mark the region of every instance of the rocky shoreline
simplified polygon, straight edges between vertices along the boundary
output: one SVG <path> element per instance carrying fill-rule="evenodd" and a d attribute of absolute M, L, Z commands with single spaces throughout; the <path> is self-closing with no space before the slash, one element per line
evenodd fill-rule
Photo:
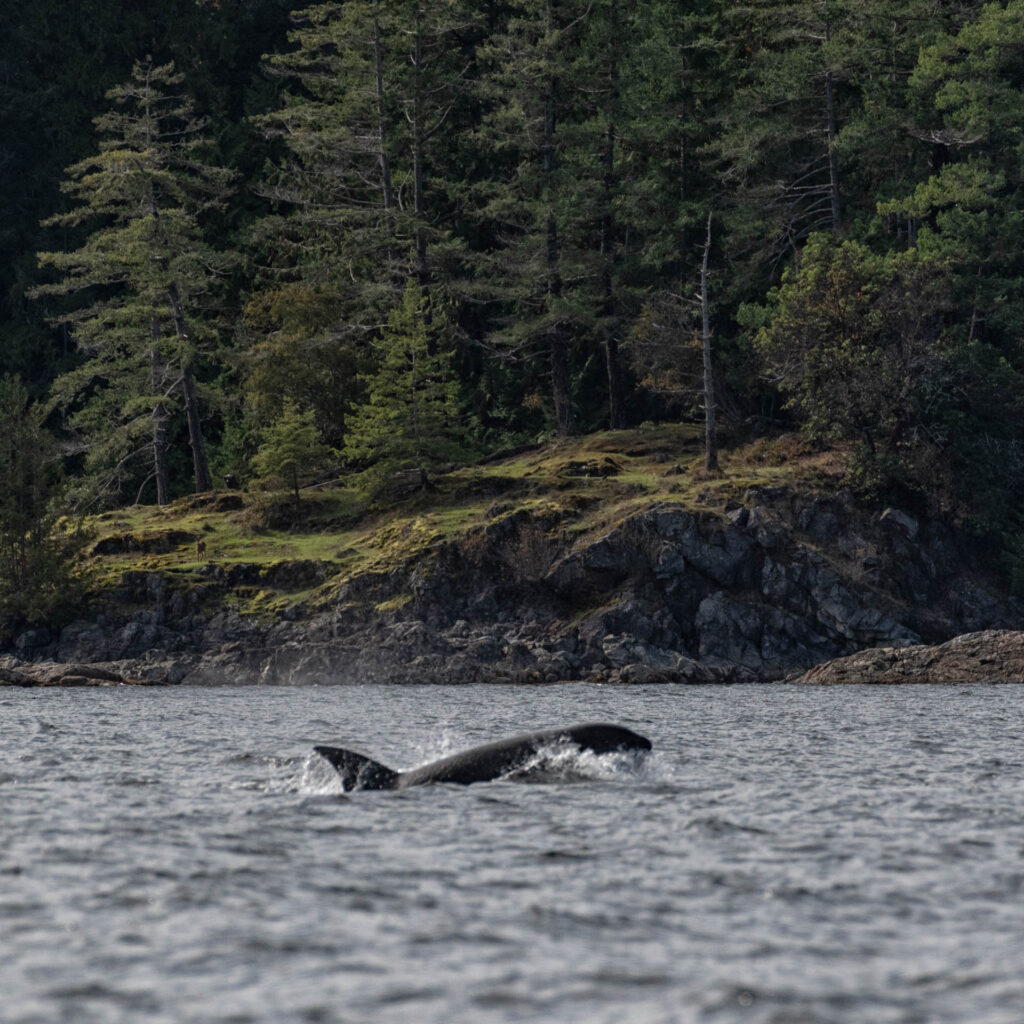
<path fill-rule="evenodd" d="M 0 687 L 106 687 L 126 685 L 162 685 L 163 681 L 138 679 L 124 676 L 119 671 L 99 665 L 82 665 L 51 662 L 25 663 L 9 656 L 0 659 Z"/>
<path fill-rule="evenodd" d="M 947 685 L 952 684 L 1024 683 L 1024 632 L 990 630 L 958 636 L 940 645 L 873 649 L 824 663 L 787 681 L 807 685 L 875 684 L 884 685 L 915 684 Z"/>
<path fill-rule="evenodd" d="M 781 680 L 796 685 L 882 685 L 927 684 L 936 685 L 1024 683 L 1024 631 L 988 630 L 959 636 L 943 644 L 874 648 L 822 663 L 805 672 Z M 9 656 L 0 660 L 0 687 L 105 687 L 125 685 L 161 686 L 172 684 L 168 676 L 159 674 L 144 678 L 127 677 L 113 667 L 53 663 L 25 663 Z M 709 672 L 652 673 L 639 663 L 618 673 L 615 682 L 670 682 L 709 683 L 722 681 Z M 324 652 L 306 652 L 304 658 L 324 658 Z M 540 681 L 534 678 L 517 680 L 520 684 Z"/>
<path fill-rule="evenodd" d="M 755 487 L 719 510 L 696 511 L 670 501 L 638 509 L 604 531 L 573 540 L 572 530 L 553 513 L 494 507 L 485 526 L 431 544 L 390 565 L 342 577 L 328 563 L 294 562 L 269 566 L 208 564 L 190 573 L 130 571 L 79 619 L 55 634 L 41 628 L 20 634 L 0 673 L 0 683 L 11 685 L 443 683 L 688 683 L 856 681 L 857 672 L 882 681 L 901 673 L 939 679 L 933 663 L 898 652 L 922 652 L 962 634 L 1017 629 L 1024 621 L 1024 609 L 975 571 L 964 541 L 942 522 L 922 520 L 897 509 L 866 513 L 847 495 L 811 495 L 783 487 Z M 307 594 L 271 617 L 241 614 L 233 597 L 243 591 Z M 990 676 L 1024 679 L 1012 652 L 1017 633 L 1002 632 L 993 648 L 1008 660 Z M 955 648 L 966 681 L 979 677 L 966 653 L 983 663 L 985 640 Z M 836 662 L 831 676 L 813 666 Z"/>

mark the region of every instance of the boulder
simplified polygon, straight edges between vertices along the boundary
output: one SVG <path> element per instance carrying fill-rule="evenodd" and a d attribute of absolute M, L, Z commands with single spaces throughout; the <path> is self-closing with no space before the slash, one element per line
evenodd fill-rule
<path fill-rule="evenodd" d="M 959 636 L 939 645 L 927 646 L 873 648 L 821 664 L 789 680 L 794 683 L 810 685 L 859 684 L 960 684 L 969 683 L 1024 682 L 1024 631 L 1006 630 L 988 630 Z"/>
<path fill-rule="evenodd" d="M 75 664 L 55 662 L 17 663 L 12 658 L 5 658 L 0 668 L 0 686 L 45 687 L 93 687 L 127 685 L 160 685 L 167 681 L 151 678 L 142 679 L 125 675 L 121 671 L 95 664 Z"/>

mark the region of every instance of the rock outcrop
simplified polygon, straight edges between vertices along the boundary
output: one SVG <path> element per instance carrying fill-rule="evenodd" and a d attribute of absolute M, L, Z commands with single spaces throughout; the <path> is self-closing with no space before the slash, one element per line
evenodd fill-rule
<path fill-rule="evenodd" d="M 903 648 L 890 647 L 867 650 L 819 665 L 789 681 L 800 684 L 836 685 L 841 684 L 942 684 L 1024 682 L 1024 631 L 989 630 L 960 636 L 940 645 Z"/>
<path fill-rule="evenodd" d="M 12 657 L 0 658 L 0 686 L 31 687 L 104 687 L 124 685 L 157 685 L 160 680 L 148 680 L 126 677 L 118 671 L 99 665 L 86 665 L 49 662 L 35 663 L 26 663 Z"/>
<path fill-rule="evenodd" d="M 23 664 L 41 661 L 112 666 L 125 677 L 153 682 L 220 683 L 389 682 L 717 682 L 778 680 L 825 661 L 876 648 L 899 650 L 981 629 L 1018 627 L 1024 620 L 1019 604 L 1004 598 L 980 575 L 964 570 L 971 556 L 947 526 L 893 509 L 865 514 L 847 495 L 811 496 L 789 489 L 760 487 L 722 509 L 699 511 L 668 501 L 638 509 L 602 531 L 582 531 L 565 510 L 532 511 L 495 504 L 486 524 L 347 575 L 327 562 L 296 562 L 273 566 L 206 564 L 186 577 L 169 572 L 129 572 L 83 617 L 56 634 L 36 628 L 17 637 L 16 654 Z M 296 594 L 279 602 L 274 617 L 241 614 L 238 596 L 244 592 Z"/>

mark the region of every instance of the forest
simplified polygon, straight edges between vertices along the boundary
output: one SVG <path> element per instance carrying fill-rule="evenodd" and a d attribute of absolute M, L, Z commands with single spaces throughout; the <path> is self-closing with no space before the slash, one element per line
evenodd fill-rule
<path fill-rule="evenodd" d="M 1007 576 L 1024 588 L 1019 496 L 1024 482 L 1024 1 L 920 0 L 510 0 L 496 3 L 347 0 L 294 9 L 288 0 L 39 0 L 7 14 L 0 42 L 0 252 L 0 529 L 6 580 L 43 569 L 25 562 L 26 540 L 68 515 L 282 477 L 294 491 L 308 474 L 349 474 L 371 488 L 396 471 L 421 474 L 550 437 L 713 414 L 735 437 L 801 429 L 816 441 L 851 445 L 850 489 L 862 497 L 951 514 L 986 543 Z"/>

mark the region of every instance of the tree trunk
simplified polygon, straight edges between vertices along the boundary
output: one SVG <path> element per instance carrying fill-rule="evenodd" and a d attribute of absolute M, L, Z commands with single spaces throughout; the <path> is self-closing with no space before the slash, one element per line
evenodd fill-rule
<path fill-rule="evenodd" d="M 609 427 L 614 430 L 624 426 L 624 390 L 616 336 L 615 301 L 613 282 L 614 216 L 612 208 L 614 145 L 615 130 L 613 125 L 609 125 L 604 159 L 606 168 L 605 185 L 605 201 L 601 227 L 602 281 L 602 306 L 604 337 L 603 343 L 608 387 L 609 417 Z"/>
<path fill-rule="evenodd" d="M 600 249 L 602 264 L 602 314 L 604 322 L 604 351 L 608 386 L 609 424 L 610 429 L 620 429 L 624 423 L 624 392 L 616 332 L 613 274 L 615 254 L 615 224 L 613 204 L 616 184 L 614 170 L 616 135 L 615 123 L 613 119 L 607 126 L 602 161 L 604 166 L 603 183 L 603 204 L 600 234 Z M 611 16 L 613 39 L 611 62 L 609 68 L 610 105 L 614 110 L 618 105 L 619 74 L 617 52 L 614 47 L 614 37 L 617 31 L 617 3 L 611 4 Z"/>
<path fill-rule="evenodd" d="M 182 382 L 190 439 L 193 455 L 194 469 L 197 493 L 213 490 L 213 484 L 210 472 L 205 442 L 202 432 L 197 392 L 192 371 L 192 365 L 189 361 L 182 369 Z"/>
<path fill-rule="evenodd" d="M 569 366 L 567 347 L 557 330 L 551 337 L 550 354 L 552 389 L 556 430 L 560 436 L 571 436 L 576 428 L 574 412 L 572 408 Z"/>
<path fill-rule="evenodd" d="M 382 197 L 388 242 L 388 258 L 389 268 L 394 268 L 395 254 L 393 246 L 394 234 L 393 212 L 395 204 L 390 161 L 387 148 L 388 137 L 385 108 L 384 58 L 378 15 L 375 9 L 373 21 L 373 38 L 376 84 L 377 128 L 381 177 Z"/>
<path fill-rule="evenodd" d="M 426 127 L 424 123 L 425 114 L 422 92 L 423 85 L 422 80 L 424 74 L 422 40 L 418 17 L 413 43 L 412 61 L 414 69 L 412 132 L 413 181 L 415 226 L 415 278 L 422 289 L 428 285 L 427 257 L 427 244 L 425 227 L 424 162 L 425 135 Z"/>
<path fill-rule="evenodd" d="M 548 80 L 545 101 L 544 138 L 542 150 L 543 170 L 545 181 L 545 194 L 547 201 L 546 236 L 547 293 L 550 306 L 561 297 L 561 282 L 559 263 L 558 229 L 550 199 L 555 162 L 554 148 L 556 125 L 555 94 L 555 80 L 553 76 Z M 553 405 L 556 431 L 560 436 L 571 436 L 575 431 L 575 419 L 572 407 L 568 349 L 561 327 L 557 323 L 548 330 Z M 546 10 L 549 32 L 553 20 L 551 0 L 547 1 Z"/>
<path fill-rule="evenodd" d="M 183 348 L 182 359 L 182 386 L 193 458 L 196 492 L 199 493 L 213 489 L 204 437 L 202 431 L 197 392 L 192 371 L 192 359 L 188 352 L 189 342 L 187 327 L 177 285 L 172 282 L 168 287 L 168 294 L 178 340 Z"/>
<path fill-rule="evenodd" d="M 568 349 L 561 327 L 557 324 L 549 329 L 548 340 L 550 355 L 552 394 L 556 432 L 561 436 L 571 436 L 575 431 L 575 418 L 572 406 Z M 549 300 L 557 300 L 561 294 L 561 281 L 558 269 L 558 246 L 557 225 L 553 214 L 549 212 L 546 225 L 547 244 L 548 283 L 547 288 Z"/>
<path fill-rule="evenodd" d="M 716 413 L 711 354 L 711 336 L 708 291 L 708 271 L 711 236 L 712 212 L 708 213 L 707 232 L 702 261 L 700 292 L 702 323 L 703 384 L 705 413 L 705 467 L 707 471 L 712 472 L 719 470 Z"/>
<path fill-rule="evenodd" d="M 152 412 L 153 426 L 154 470 L 157 492 L 157 504 L 163 506 L 169 502 L 169 478 L 167 424 L 167 414 L 163 402 L 158 400 Z M 153 347 L 151 351 L 151 378 L 154 395 L 162 394 L 164 385 L 164 372 L 158 349 L 159 331 L 159 322 L 155 317 L 152 322 Z"/>
<path fill-rule="evenodd" d="M 167 423 L 167 415 L 163 403 L 158 401 L 152 413 L 153 423 L 154 470 L 157 490 L 157 505 L 162 506 L 169 502 L 169 477 Z M 159 352 L 160 326 L 158 317 L 154 315 L 151 320 L 151 334 L 153 346 L 151 352 L 151 377 L 154 394 L 162 394 L 164 390 L 164 370 Z M 147 190 L 147 203 L 151 217 L 155 219 L 160 215 L 151 184 Z M 151 133 L 147 128 L 147 143 L 151 144 Z M 145 106 L 148 121 L 149 105 Z"/>
<path fill-rule="evenodd" d="M 832 230 L 837 236 L 841 230 L 841 213 L 838 164 L 836 147 L 837 125 L 834 96 L 834 83 L 832 71 L 830 67 L 825 74 L 826 135 L 829 175 L 829 188 Z M 825 34 L 826 44 L 830 39 L 830 26 L 826 24 Z"/>

